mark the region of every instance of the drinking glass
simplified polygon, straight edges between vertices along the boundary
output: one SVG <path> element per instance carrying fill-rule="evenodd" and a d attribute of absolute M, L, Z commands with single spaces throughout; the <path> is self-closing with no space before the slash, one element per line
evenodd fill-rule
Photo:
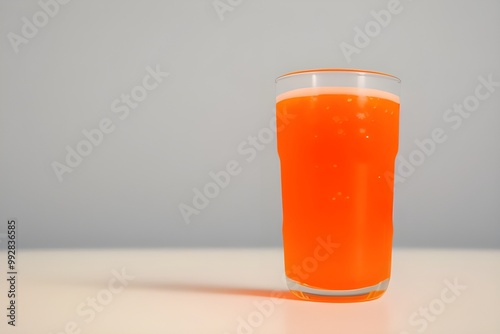
<path fill-rule="evenodd" d="M 386 290 L 390 279 L 393 226 L 393 182 L 395 159 L 398 148 L 399 122 L 399 99 L 400 81 L 396 76 L 374 71 L 347 69 L 316 69 L 289 73 L 276 78 L 277 145 L 280 162 L 282 195 L 284 259 L 288 286 L 292 293 L 303 299 L 318 301 L 345 302 L 367 301 L 380 297 Z"/>

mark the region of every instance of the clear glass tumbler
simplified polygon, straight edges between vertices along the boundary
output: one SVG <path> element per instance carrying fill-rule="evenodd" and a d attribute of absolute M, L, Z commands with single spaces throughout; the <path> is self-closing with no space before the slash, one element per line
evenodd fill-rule
<path fill-rule="evenodd" d="M 300 298 L 315 301 L 350 302 L 371 300 L 380 297 L 386 290 L 390 279 L 393 226 L 393 173 L 398 146 L 399 124 L 399 100 L 400 80 L 392 75 L 372 71 L 345 69 L 315 69 L 284 74 L 276 79 L 277 142 L 281 168 L 283 219 L 283 238 L 286 276 L 289 289 Z"/>

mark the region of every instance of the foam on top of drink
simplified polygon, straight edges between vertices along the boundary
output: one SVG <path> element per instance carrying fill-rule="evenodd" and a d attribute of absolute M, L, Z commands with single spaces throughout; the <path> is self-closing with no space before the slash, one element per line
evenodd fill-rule
<path fill-rule="evenodd" d="M 368 88 L 348 87 L 310 87 L 306 88 L 302 88 L 289 91 L 281 94 L 276 97 L 276 103 L 286 99 L 300 97 L 324 95 L 349 95 L 366 96 L 371 97 L 380 98 L 392 101 L 399 104 L 399 96 L 388 92 L 375 89 Z"/>

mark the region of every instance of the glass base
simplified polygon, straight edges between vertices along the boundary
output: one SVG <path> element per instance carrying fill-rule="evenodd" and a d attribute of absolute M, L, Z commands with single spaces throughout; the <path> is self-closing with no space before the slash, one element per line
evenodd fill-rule
<path fill-rule="evenodd" d="M 302 299 L 310 301 L 329 302 L 343 303 L 344 302 L 359 302 L 377 299 L 384 294 L 388 286 L 390 278 L 388 278 L 379 283 L 372 286 L 357 289 L 347 290 L 329 290 L 319 289 L 304 285 L 287 277 L 287 285 L 290 291 L 296 296 Z"/>

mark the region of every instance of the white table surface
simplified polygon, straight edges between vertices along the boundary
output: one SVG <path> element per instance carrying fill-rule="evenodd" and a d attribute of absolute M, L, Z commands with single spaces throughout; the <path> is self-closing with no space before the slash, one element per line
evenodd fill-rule
<path fill-rule="evenodd" d="M 297 333 L 382 333 L 386 334 L 439 333 L 500 334 L 500 250 L 472 250 L 394 249 L 393 272 L 388 291 L 378 300 L 362 303 L 342 304 L 307 302 L 294 299 L 286 290 L 283 274 L 283 260 L 281 249 L 157 249 L 139 250 L 127 249 L 123 250 L 87 250 L 19 251 L 18 256 L 18 275 L 17 324 L 15 328 L 6 324 L 7 286 L 6 278 L 1 280 L 0 291 L 2 306 L 0 333 L 46 334 L 71 333 L 120 333 L 218 333 L 222 334 Z M 6 253 L 1 252 L 0 267 L 5 275 Z M 118 272 L 124 272 L 128 277 L 121 282 L 115 278 Z M 457 284 L 462 287 L 454 292 L 446 287 L 450 284 Z"/>

